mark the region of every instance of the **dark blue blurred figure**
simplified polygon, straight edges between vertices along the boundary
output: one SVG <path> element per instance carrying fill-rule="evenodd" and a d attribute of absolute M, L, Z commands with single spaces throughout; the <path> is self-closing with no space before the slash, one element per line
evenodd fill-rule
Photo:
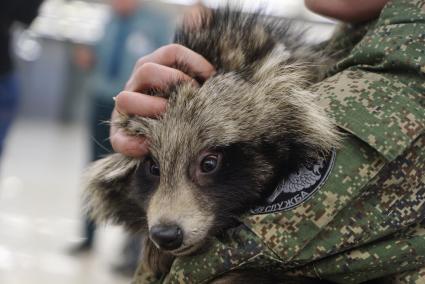
<path fill-rule="evenodd" d="M 3 150 L 5 138 L 17 108 L 18 102 L 18 87 L 17 80 L 14 74 L 10 48 L 10 28 L 14 22 L 19 22 L 26 25 L 29 25 L 37 15 L 38 10 L 42 0 L 1 0 L 0 3 L 0 158 Z"/>
<path fill-rule="evenodd" d="M 163 14 L 144 3 L 137 0 L 110 0 L 113 12 L 111 19 L 106 26 L 104 35 L 94 48 L 80 46 L 75 51 L 77 65 L 86 70 L 94 66 L 91 83 L 89 88 L 92 99 L 91 116 L 91 129 L 92 139 L 91 143 L 92 161 L 96 160 L 113 151 L 109 141 L 109 125 L 105 122 L 109 120 L 114 106 L 113 98 L 122 90 L 132 71 L 137 59 L 153 51 L 159 47 L 169 42 L 172 29 L 169 21 Z M 125 252 L 129 266 L 123 265 L 122 269 L 128 269 L 128 274 L 132 273 L 137 263 L 140 247 L 140 237 L 129 237 Z M 74 253 L 90 250 L 93 246 L 95 227 L 95 223 L 86 217 L 85 224 L 85 241 L 74 249 Z"/>

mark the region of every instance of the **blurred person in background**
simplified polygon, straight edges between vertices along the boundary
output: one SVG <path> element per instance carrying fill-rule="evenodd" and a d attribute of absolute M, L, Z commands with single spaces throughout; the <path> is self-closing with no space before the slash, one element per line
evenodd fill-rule
<path fill-rule="evenodd" d="M 92 75 L 89 90 L 92 99 L 91 116 L 91 160 L 94 161 L 113 151 L 109 141 L 109 125 L 105 122 L 109 120 L 114 106 L 113 98 L 122 90 L 138 58 L 147 54 L 170 41 L 172 31 L 170 22 L 165 15 L 148 4 L 138 0 L 111 0 L 112 14 L 111 18 L 105 27 L 105 33 L 95 47 L 79 46 L 75 48 L 75 57 L 76 63 L 82 70 L 92 70 Z M 115 268 L 120 272 L 131 275 L 137 266 L 141 246 L 141 236 L 129 236 L 124 250 L 125 262 Z M 84 241 L 76 247 L 72 248 L 71 253 L 75 254 L 90 251 L 93 246 L 96 224 L 86 216 L 84 228 Z"/>
<path fill-rule="evenodd" d="M 29 25 L 37 15 L 42 0 L 1 0 L 0 3 L 0 158 L 2 153 L 7 132 L 10 127 L 12 120 L 17 108 L 18 100 L 18 87 L 14 72 L 10 49 L 10 44 L 11 40 L 10 29 L 15 22 L 19 22 L 25 25 Z"/>

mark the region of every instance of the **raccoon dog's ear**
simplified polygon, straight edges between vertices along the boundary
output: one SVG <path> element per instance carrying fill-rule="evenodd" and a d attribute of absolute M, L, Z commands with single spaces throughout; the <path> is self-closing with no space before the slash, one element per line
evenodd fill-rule
<path fill-rule="evenodd" d="M 114 154 L 97 161 L 90 166 L 85 176 L 85 192 L 86 210 L 88 214 L 98 222 L 105 221 L 112 221 L 119 224 L 123 224 L 132 231 L 139 231 L 146 227 L 145 213 L 141 207 L 129 198 L 129 191 L 131 184 L 131 178 L 138 165 L 139 161 L 119 154 Z"/>
<path fill-rule="evenodd" d="M 123 114 L 119 114 L 117 118 L 110 122 L 110 124 L 125 131 L 128 135 L 137 136 L 148 136 L 149 138 L 151 132 L 157 121 L 156 119 L 139 116 L 131 116 Z"/>
<path fill-rule="evenodd" d="M 124 179 L 137 167 L 139 160 L 132 158 L 119 154 L 112 154 L 102 159 L 95 161 L 89 168 L 86 174 L 85 179 L 87 183 L 87 187 L 89 188 L 93 185 L 98 184 L 115 184 L 119 181 Z"/>

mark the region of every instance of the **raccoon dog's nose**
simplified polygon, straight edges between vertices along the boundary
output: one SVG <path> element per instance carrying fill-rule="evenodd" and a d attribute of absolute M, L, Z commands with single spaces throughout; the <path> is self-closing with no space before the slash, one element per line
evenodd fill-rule
<path fill-rule="evenodd" d="M 180 247 L 183 241 L 183 234 L 181 228 L 176 225 L 154 225 L 150 230 L 150 236 L 153 241 L 162 249 L 167 250 L 172 250 L 176 249 Z"/>

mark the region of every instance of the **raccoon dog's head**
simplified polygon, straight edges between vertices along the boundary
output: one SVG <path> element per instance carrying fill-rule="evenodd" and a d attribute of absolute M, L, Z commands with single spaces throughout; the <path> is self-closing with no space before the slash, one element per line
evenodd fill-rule
<path fill-rule="evenodd" d="M 298 88 L 304 84 L 304 69 L 293 66 L 280 67 L 266 64 L 264 68 L 257 70 L 250 81 L 232 73 L 219 74 L 208 80 L 199 90 L 188 84 L 177 87 L 170 95 L 167 110 L 163 116 L 156 119 L 137 117 L 121 117 L 117 124 L 131 134 L 143 134 L 148 138 L 151 153 L 140 160 L 126 158 L 117 154 L 98 162 L 93 169 L 91 177 L 92 206 L 99 216 L 113 217 L 135 229 L 147 228 L 151 239 L 159 248 L 175 255 L 189 254 L 204 244 L 208 237 L 233 224 L 238 217 L 257 203 L 274 188 L 275 184 L 300 161 L 305 161 L 321 152 L 329 151 L 335 144 L 337 137 L 333 126 L 320 109 L 313 104 L 311 94 Z"/>
<path fill-rule="evenodd" d="M 305 89 L 318 75 L 311 55 L 311 50 L 300 45 L 280 43 L 280 38 L 275 38 L 273 32 L 286 39 L 287 29 L 261 22 L 258 16 L 244 16 L 240 13 L 224 12 L 217 11 L 203 24 L 198 32 L 192 31 L 182 32 L 179 41 L 204 56 L 217 67 L 217 73 L 198 89 L 189 84 L 182 84 L 165 94 L 169 98 L 166 113 L 155 119 L 139 117 L 122 117 L 114 123 L 132 135 L 144 135 L 149 140 L 150 154 L 142 159 L 132 159 L 116 154 L 99 161 L 94 165 L 89 173 L 90 208 L 95 216 L 125 223 L 131 230 L 148 230 L 150 238 L 158 247 L 175 255 L 185 255 L 196 251 L 208 238 L 235 224 L 240 216 L 256 205 L 274 189 L 275 185 L 293 169 L 319 154 L 330 151 L 337 143 L 338 137 L 334 126 L 321 109 L 313 103 L 314 96 Z"/>

